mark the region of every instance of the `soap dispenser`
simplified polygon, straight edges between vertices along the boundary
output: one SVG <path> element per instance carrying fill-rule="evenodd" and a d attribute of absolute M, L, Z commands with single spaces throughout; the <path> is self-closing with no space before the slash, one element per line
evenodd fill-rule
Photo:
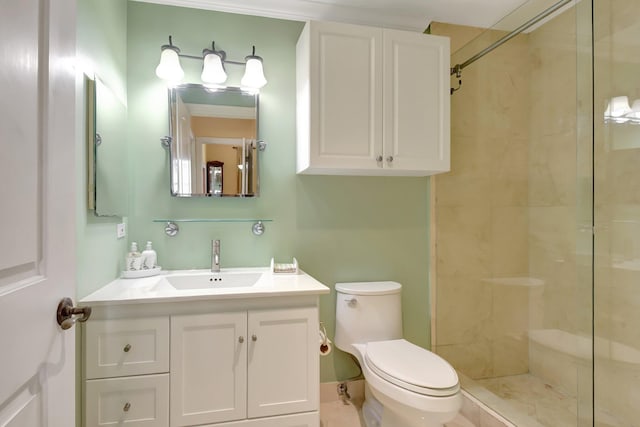
<path fill-rule="evenodd" d="M 145 249 L 142 253 L 142 269 L 152 269 L 157 267 L 157 255 L 155 251 L 152 247 L 152 242 L 148 241 Z"/>
<path fill-rule="evenodd" d="M 142 255 L 138 250 L 137 243 L 132 241 L 129 253 L 127 254 L 126 261 L 126 269 L 130 271 L 134 271 L 142 269 L 142 264 L 143 260 Z"/>

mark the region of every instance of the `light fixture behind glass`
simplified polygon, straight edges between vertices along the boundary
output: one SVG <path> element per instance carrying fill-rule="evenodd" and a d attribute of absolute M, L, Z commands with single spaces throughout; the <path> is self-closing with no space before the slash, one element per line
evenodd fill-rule
<path fill-rule="evenodd" d="M 604 115 L 605 123 L 615 123 L 622 124 L 620 123 L 640 124 L 640 99 L 636 99 L 630 106 L 628 96 L 615 96 L 610 99 L 607 104 Z"/>

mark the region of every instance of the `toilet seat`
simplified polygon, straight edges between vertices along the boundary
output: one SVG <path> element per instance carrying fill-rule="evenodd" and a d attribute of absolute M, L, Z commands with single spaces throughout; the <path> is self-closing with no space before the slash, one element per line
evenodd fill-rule
<path fill-rule="evenodd" d="M 458 393 L 460 388 L 456 371 L 443 359 L 435 354 L 402 339 L 396 340 L 367 342 L 364 361 L 373 372 L 382 378 L 399 387 L 422 395 L 438 397 L 439 396 L 450 396 Z"/>

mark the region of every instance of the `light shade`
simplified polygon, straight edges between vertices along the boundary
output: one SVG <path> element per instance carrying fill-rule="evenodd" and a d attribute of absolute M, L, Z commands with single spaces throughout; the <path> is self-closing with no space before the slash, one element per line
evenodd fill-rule
<path fill-rule="evenodd" d="M 253 54 L 246 57 L 245 59 L 246 63 L 244 76 L 241 80 L 241 86 L 254 89 L 259 89 L 265 85 L 267 81 L 264 75 L 263 66 L 261 57 L 255 55 L 255 45 L 253 48 Z"/>
<path fill-rule="evenodd" d="M 637 100 L 634 100 L 631 106 L 631 112 L 626 115 L 626 117 L 629 117 L 635 119 L 640 119 L 640 99 L 635 99 Z"/>
<path fill-rule="evenodd" d="M 204 55 L 203 62 L 203 67 L 201 75 L 201 80 L 206 83 L 221 84 L 225 82 L 227 78 L 227 75 L 224 69 L 221 55 L 218 52 L 209 50 L 202 51 Z"/>
<path fill-rule="evenodd" d="M 629 101 L 627 96 L 618 96 L 612 98 L 609 103 L 605 112 L 605 116 L 615 118 L 624 116 L 628 114 L 632 111 L 630 106 Z"/>
<path fill-rule="evenodd" d="M 179 49 L 170 45 L 164 45 L 162 48 L 160 62 L 156 68 L 156 75 L 163 80 L 172 81 L 180 81 L 184 76 L 184 72 L 180 64 L 178 55 Z"/>

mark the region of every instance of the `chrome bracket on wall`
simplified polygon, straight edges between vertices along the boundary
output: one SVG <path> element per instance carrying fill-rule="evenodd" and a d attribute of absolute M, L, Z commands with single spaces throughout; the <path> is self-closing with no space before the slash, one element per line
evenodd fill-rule
<path fill-rule="evenodd" d="M 172 141 L 172 137 L 170 136 L 165 136 L 161 138 L 160 137 L 161 146 L 166 150 L 168 150 Z"/>
<path fill-rule="evenodd" d="M 256 221 L 252 226 L 252 231 L 254 235 L 259 236 L 263 234 L 265 230 L 265 227 L 263 222 L 261 221 Z"/>
<path fill-rule="evenodd" d="M 165 224 L 165 226 L 164 230 L 166 235 L 170 237 L 175 237 L 179 232 L 179 227 L 177 223 L 170 221 Z"/>

